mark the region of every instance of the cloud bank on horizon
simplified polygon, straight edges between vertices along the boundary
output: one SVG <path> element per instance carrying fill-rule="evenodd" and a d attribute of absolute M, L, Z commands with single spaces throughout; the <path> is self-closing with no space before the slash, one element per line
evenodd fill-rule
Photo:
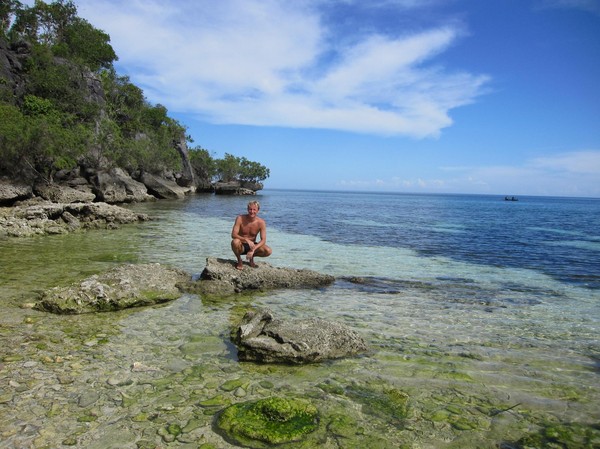
<path fill-rule="evenodd" d="M 109 23 L 112 45 L 149 98 L 172 109 L 194 114 L 211 123 L 302 128 L 320 128 L 385 135 L 401 135 L 419 138 L 436 136 L 453 122 L 448 113 L 453 109 L 473 102 L 482 94 L 489 79 L 487 75 L 447 69 L 432 59 L 456 43 L 465 32 L 459 23 L 432 25 L 418 31 L 386 33 L 368 26 L 351 31 L 336 22 L 352 2 L 255 0 L 185 1 L 175 2 L 102 0 L 99 8 L 97 0 L 78 1 L 80 13 L 85 17 L 93 15 L 93 23 L 104 30 Z M 412 10 L 425 7 L 428 2 L 396 1 L 393 7 Z M 363 2 L 361 9 L 365 15 L 385 7 L 385 2 Z M 336 19 L 330 17 L 335 7 Z"/>

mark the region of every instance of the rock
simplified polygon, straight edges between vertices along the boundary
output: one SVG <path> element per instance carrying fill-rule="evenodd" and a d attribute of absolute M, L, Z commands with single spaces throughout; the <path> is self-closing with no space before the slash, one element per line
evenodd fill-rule
<path fill-rule="evenodd" d="M 149 194 L 146 186 L 142 183 L 135 180 L 123 170 L 119 168 L 115 168 L 109 171 L 98 171 L 95 175 L 90 178 L 96 192 L 99 200 L 109 203 L 140 202 L 157 199 Z"/>
<path fill-rule="evenodd" d="M 277 397 L 271 397 L 263 399 L 234 404 L 225 409 L 219 416 L 216 423 L 218 430 L 224 433 L 226 437 L 240 446 L 254 448 L 266 448 L 285 443 L 300 441 L 318 428 L 319 416 L 317 408 L 306 400 Z"/>
<path fill-rule="evenodd" d="M 256 269 L 245 265 L 242 271 L 235 269 L 235 261 L 231 260 L 212 258 L 207 258 L 207 263 L 198 281 L 191 283 L 189 289 L 196 293 L 214 296 L 226 296 L 250 290 L 262 291 L 280 288 L 313 288 L 326 286 L 334 282 L 335 278 L 332 276 L 305 269 L 299 269 L 275 267 L 265 262 L 258 262 Z"/>
<path fill-rule="evenodd" d="M 33 192 L 31 186 L 23 184 L 13 183 L 9 181 L 0 179 L 0 204 L 12 204 L 17 201 L 24 200 L 33 196 Z"/>
<path fill-rule="evenodd" d="M 44 199 L 56 203 L 93 202 L 97 196 L 89 189 L 76 189 L 67 185 L 51 184 L 42 183 L 34 185 L 34 189 L 35 193 Z"/>
<path fill-rule="evenodd" d="M 98 392 L 94 391 L 84 391 L 80 396 L 78 402 L 79 407 L 85 408 L 90 406 L 97 402 L 100 398 L 100 396 Z"/>
<path fill-rule="evenodd" d="M 317 362 L 329 359 L 334 359 L 358 354 L 367 351 L 367 346 L 363 338 L 356 332 L 342 324 L 315 318 L 283 321 L 285 320 L 275 319 L 269 310 L 247 311 L 239 326 L 234 331 L 232 337 L 238 348 L 238 358 L 242 361 L 252 361 L 270 363 L 285 363 L 300 364 Z"/>
<path fill-rule="evenodd" d="M 149 192 L 159 198 L 166 199 L 182 198 L 187 194 L 194 190 L 190 187 L 180 187 L 177 183 L 149 173 L 143 173 L 141 176 L 141 181 L 147 188 Z"/>
<path fill-rule="evenodd" d="M 262 185 L 258 183 L 245 183 L 240 181 L 236 181 L 224 182 L 221 181 L 214 184 L 214 188 L 215 194 L 230 195 L 255 195 L 257 190 L 262 189 Z"/>
<path fill-rule="evenodd" d="M 37 235 L 65 233 L 79 229 L 102 228 L 114 228 L 121 224 L 131 223 L 150 219 L 144 214 L 139 214 L 118 206 L 104 203 L 55 203 L 37 198 L 33 198 L 16 206 L 7 208 L 0 208 L 0 235 L 23 237 Z"/>
<path fill-rule="evenodd" d="M 187 141 L 185 132 L 182 132 L 179 136 L 179 138 L 174 140 L 174 145 L 181 158 L 182 162 L 182 171 L 181 175 L 177 180 L 178 185 L 182 186 L 187 187 L 195 185 L 195 180 L 194 169 L 191 163 L 187 146 Z"/>
<path fill-rule="evenodd" d="M 104 274 L 92 276 L 76 284 L 66 287 L 55 287 L 45 292 L 34 308 L 40 310 L 60 314 L 75 314 L 111 311 L 134 307 L 151 305 L 161 303 L 179 298 L 181 294 L 178 284 L 188 281 L 189 275 L 183 271 L 163 266 L 157 263 L 152 264 L 124 265 L 115 268 Z"/>

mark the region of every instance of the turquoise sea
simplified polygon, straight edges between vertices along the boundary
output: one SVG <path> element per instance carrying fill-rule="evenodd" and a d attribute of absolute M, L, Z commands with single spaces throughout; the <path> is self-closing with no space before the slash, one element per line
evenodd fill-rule
<path fill-rule="evenodd" d="M 244 212 L 249 198 L 200 194 L 176 201 L 163 201 L 127 206 L 154 216 L 155 220 L 115 230 L 16 240 L 0 240 L 0 342 L 4 356 L 0 365 L 0 447 L 60 447 L 67 439 L 79 447 L 140 447 L 140 441 L 164 447 L 200 447 L 198 441 L 221 448 L 237 447 L 214 430 L 214 408 L 201 405 L 212 399 L 223 409 L 226 404 L 273 395 L 300 396 L 312 400 L 321 414 L 321 429 L 307 441 L 284 447 L 367 448 L 510 448 L 529 447 L 600 448 L 600 199 L 519 197 L 519 201 L 504 201 L 504 196 L 397 194 L 266 190 L 257 195 L 274 255 L 260 263 L 310 269 L 334 275 L 338 279 L 331 287 L 317 290 L 284 290 L 214 302 L 189 294 L 165 306 L 95 316 L 57 317 L 21 307 L 44 289 L 73 282 L 121 263 L 159 262 L 176 266 L 198 276 L 208 257 L 233 258 L 229 247 L 231 226 L 236 215 Z M 277 317 L 320 317 L 343 322 L 363 335 L 372 349 L 366 356 L 301 367 L 259 366 L 238 362 L 227 332 L 249 307 L 269 307 Z M 159 430 L 174 422 L 190 431 L 170 440 Z M 410 398 L 402 414 L 389 398 L 389 391 L 398 391 Z M 239 379 L 244 394 L 235 395 L 221 387 Z M 88 406 L 81 406 L 81 397 L 96 391 L 97 399 Z M 153 368 L 140 374 L 130 369 L 134 362 Z M 109 380 L 126 377 L 123 386 Z M 202 372 L 195 381 L 189 373 Z"/>

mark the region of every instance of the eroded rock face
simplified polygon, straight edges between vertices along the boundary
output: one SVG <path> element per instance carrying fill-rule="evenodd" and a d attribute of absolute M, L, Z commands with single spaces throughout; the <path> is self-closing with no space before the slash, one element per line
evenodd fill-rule
<path fill-rule="evenodd" d="M 88 186 L 83 187 L 76 189 L 69 186 L 63 186 L 55 184 L 37 184 L 34 188 L 35 193 L 43 199 L 56 203 L 94 202 L 96 196 Z"/>
<path fill-rule="evenodd" d="M 33 196 L 32 187 L 28 185 L 17 183 L 15 183 L 1 179 L 0 180 L 0 204 L 11 204 L 15 202 L 20 200 L 24 200 Z"/>
<path fill-rule="evenodd" d="M 92 183 L 100 201 L 111 203 L 140 202 L 151 200 L 156 198 L 149 194 L 145 185 L 135 180 L 123 170 L 118 167 L 108 171 L 98 171 L 91 179 Z"/>
<path fill-rule="evenodd" d="M 163 266 L 157 263 L 134 265 L 130 264 L 120 266 L 102 275 L 94 275 L 80 282 L 67 287 L 56 287 L 46 291 L 34 307 L 35 309 L 59 314 L 76 314 L 111 311 L 134 307 L 153 305 L 177 299 L 183 294 L 177 285 L 187 282 L 189 278 L 188 274 L 180 270 Z"/>
<path fill-rule="evenodd" d="M 275 319 L 269 310 L 263 310 L 247 312 L 239 326 L 234 330 L 233 339 L 238 348 L 238 359 L 244 361 L 253 361 L 269 363 L 278 363 L 297 364 L 310 363 L 356 355 L 367 351 L 367 346 L 363 338 L 355 331 L 340 323 L 315 318 L 292 320 Z"/>
<path fill-rule="evenodd" d="M 234 260 L 207 258 L 207 264 L 201 275 L 200 280 L 190 286 L 190 290 L 196 293 L 214 296 L 226 296 L 247 291 L 263 291 L 281 288 L 314 288 L 326 286 L 334 282 L 335 278 L 332 276 L 305 269 L 298 269 L 279 267 L 275 267 L 265 262 L 257 262 L 258 267 L 254 268 L 247 265 L 241 271 L 236 269 Z"/>
<path fill-rule="evenodd" d="M 171 199 L 182 198 L 193 191 L 193 187 L 185 187 L 179 186 L 176 182 L 165 179 L 149 173 L 142 173 L 141 181 L 145 185 L 150 193 L 161 199 Z"/>

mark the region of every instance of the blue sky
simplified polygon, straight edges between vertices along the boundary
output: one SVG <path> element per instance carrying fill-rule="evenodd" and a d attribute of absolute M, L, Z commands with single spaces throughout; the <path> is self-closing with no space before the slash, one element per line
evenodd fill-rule
<path fill-rule="evenodd" d="M 143 89 L 149 101 L 166 106 L 170 115 L 186 125 L 195 143 L 221 158 L 226 152 L 262 163 L 271 170 L 264 188 L 274 188 L 519 195 L 600 196 L 600 0 L 218 0 L 75 0 L 79 15 L 109 34 L 118 57 L 117 70 Z"/>

